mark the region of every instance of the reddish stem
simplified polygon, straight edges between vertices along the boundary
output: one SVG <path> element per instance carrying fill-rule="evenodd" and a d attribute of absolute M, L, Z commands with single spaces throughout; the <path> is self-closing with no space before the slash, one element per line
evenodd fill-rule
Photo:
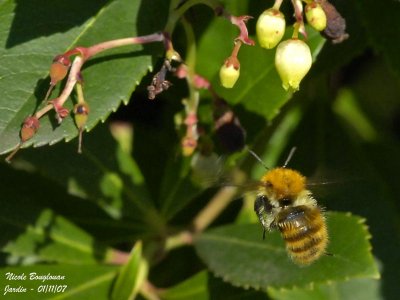
<path fill-rule="evenodd" d="M 299 32 L 303 35 L 306 40 L 307 38 L 307 34 L 304 23 L 303 18 L 303 5 L 301 1 L 302 0 L 292 0 L 292 4 L 294 8 L 296 21 L 295 27 L 295 31 L 293 35 L 294 38 L 297 38 L 297 32 Z"/>
<path fill-rule="evenodd" d="M 225 10 L 223 10 L 223 16 L 231 22 L 231 23 L 239 28 L 240 32 L 239 36 L 236 39 L 241 41 L 246 44 L 251 46 L 255 45 L 255 42 L 251 39 L 249 38 L 246 23 L 246 22 L 253 17 L 249 16 L 246 16 L 248 15 L 242 16 L 234 16 L 230 14 Z"/>
<path fill-rule="evenodd" d="M 106 263 L 117 265 L 123 265 L 128 262 L 130 255 L 130 253 L 128 252 L 124 252 L 119 250 L 113 249 L 112 252 L 112 254 L 107 258 Z"/>
<path fill-rule="evenodd" d="M 103 51 L 114 48 L 128 45 L 141 44 L 145 44 L 155 42 L 159 42 L 164 41 L 164 34 L 160 32 L 144 36 L 134 37 L 129 38 L 119 39 L 108 41 L 86 48 L 85 59 L 88 59 L 93 56 Z"/>
<path fill-rule="evenodd" d="M 238 53 L 242 44 L 242 41 L 241 40 L 237 40 L 235 43 L 231 56 L 233 57 L 237 57 L 238 55 Z"/>

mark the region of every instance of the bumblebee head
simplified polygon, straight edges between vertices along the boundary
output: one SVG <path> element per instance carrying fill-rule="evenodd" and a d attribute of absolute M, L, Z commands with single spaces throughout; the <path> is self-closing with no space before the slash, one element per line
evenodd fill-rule
<path fill-rule="evenodd" d="M 298 172 L 294 170 L 282 167 L 278 167 L 267 172 L 261 179 L 261 187 L 271 201 L 277 201 L 278 206 L 288 206 L 292 204 L 293 200 L 297 197 L 299 193 L 305 189 L 306 179 Z"/>

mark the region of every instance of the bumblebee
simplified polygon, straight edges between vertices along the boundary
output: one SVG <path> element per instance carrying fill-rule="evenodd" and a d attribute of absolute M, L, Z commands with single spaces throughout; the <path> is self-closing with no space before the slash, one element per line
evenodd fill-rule
<path fill-rule="evenodd" d="M 286 249 L 290 258 L 298 265 L 305 266 L 314 262 L 324 254 L 328 243 L 328 234 L 323 209 L 319 207 L 311 192 L 306 189 L 306 178 L 296 171 L 285 167 L 280 167 L 267 171 L 260 181 L 258 195 L 254 205 L 254 209 L 264 230 L 263 235 L 265 239 L 265 232 L 277 229 L 279 230 L 286 244 Z"/>

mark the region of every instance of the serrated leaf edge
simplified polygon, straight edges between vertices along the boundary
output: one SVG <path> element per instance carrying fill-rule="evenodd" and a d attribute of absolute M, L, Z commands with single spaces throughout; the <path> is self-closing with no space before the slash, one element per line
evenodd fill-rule
<path fill-rule="evenodd" d="M 338 282 L 346 282 L 355 279 L 369 278 L 374 279 L 380 279 L 380 273 L 376 267 L 377 274 L 375 278 L 375 276 L 355 276 L 351 277 L 346 276 L 341 279 L 333 281 L 331 280 L 323 280 L 317 283 L 313 280 L 305 285 L 297 285 L 276 287 L 274 286 L 261 287 L 260 285 L 255 285 L 247 283 L 241 284 L 232 281 L 230 277 L 226 275 L 221 274 L 214 269 L 208 266 L 209 270 L 217 277 L 222 279 L 224 282 L 228 283 L 233 286 L 242 288 L 247 289 L 252 288 L 256 290 L 269 292 L 267 291 L 270 287 L 275 289 L 279 291 L 287 290 L 291 290 L 296 288 L 300 289 L 309 288 L 313 289 L 315 285 L 332 284 Z M 368 230 L 368 226 L 366 224 L 366 219 L 360 216 L 353 214 L 350 212 L 340 212 L 330 211 L 327 213 L 336 213 L 343 214 L 349 217 L 355 217 L 359 220 L 356 221 L 361 225 L 361 229 L 364 230 L 365 236 L 368 242 L 372 237 Z M 376 262 L 375 262 L 371 252 L 372 248 L 371 242 L 368 247 L 369 253 L 371 260 L 376 266 Z"/>
<path fill-rule="evenodd" d="M 147 73 L 152 72 L 153 68 L 153 64 L 149 64 L 144 72 L 138 73 L 140 80 L 136 80 L 133 85 L 129 90 L 128 97 L 124 97 L 120 99 L 117 105 L 116 105 L 94 122 L 90 127 L 86 127 L 84 131 L 89 132 L 95 127 L 100 123 L 98 122 L 104 123 L 108 118 L 112 112 L 116 112 L 123 102 L 126 106 L 130 100 L 130 96 L 136 88 L 140 83 Z M 37 148 L 42 147 L 47 145 L 52 146 L 62 141 L 67 143 L 71 141 L 76 138 L 79 134 L 78 128 L 74 134 L 62 134 L 57 138 L 48 142 L 41 143 L 40 141 L 35 141 L 33 138 L 33 141 L 24 143 L 21 149 L 25 149 L 30 147 Z M 82 30 L 66 49 L 64 52 L 78 44 L 79 40 L 92 26 L 96 21 L 104 12 L 109 6 L 113 2 L 109 2 L 103 6 L 95 16 L 93 16 Z M 15 149 L 18 144 L 17 144 L 2 152 L 0 154 L 1 155 L 8 153 Z M 44 74 L 39 78 L 48 78 L 50 73 L 47 71 L 42 73 Z M 22 107 L 29 101 L 30 100 L 24 101 Z M 15 120 L 15 116 L 8 122 Z M 56 127 L 62 126 L 62 123 Z M 18 111 L 22 109 L 19 107 Z M 21 119 L 21 124 L 23 121 Z"/>

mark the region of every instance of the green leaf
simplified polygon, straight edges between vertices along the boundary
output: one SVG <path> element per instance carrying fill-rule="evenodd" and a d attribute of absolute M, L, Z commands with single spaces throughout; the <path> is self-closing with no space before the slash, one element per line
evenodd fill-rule
<path fill-rule="evenodd" d="M 163 1 L 142 4 L 142 1 L 117 0 L 109 3 L 101 9 L 106 1 L 98 2 L 93 0 L 82 2 L 75 0 L 67 4 L 59 1 L 50 5 L 45 1 L 39 0 L 24 2 L 14 0 L 7 2 L 0 7 L 0 15 L 4 16 L 0 25 L 0 30 L 4 33 L 1 38 L 1 43 L 7 47 L 0 50 L 0 89 L 5 91 L 0 100 L 0 141 L 0 154 L 9 151 L 18 144 L 20 127 L 25 117 L 32 114 L 43 99 L 49 83 L 47 75 L 53 57 L 77 45 L 88 46 L 112 39 L 149 34 L 153 32 L 154 24 L 158 24 L 158 31 L 162 26 L 166 11 L 160 8 L 168 4 Z M 152 51 L 142 52 L 149 47 L 138 45 L 112 50 L 98 56 L 87 63 L 82 72 L 85 82 L 85 97 L 91 108 L 87 129 L 91 129 L 101 120 L 105 120 L 111 111 L 115 111 L 121 102 L 127 103 L 133 90 L 152 66 Z M 72 117 L 67 117 L 59 127 L 55 125 L 54 116 L 51 112 L 49 117 L 42 118 L 40 129 L 37 134 L 26 146 L 33 144 L 38 146 L 55 143 L 63 139 L 70 140 L 78 135 Z M 40 15 L 30 22 L 29 14 L 39 9 Z M 142 19 L 146 13 L 155 7 L 159 13 L 145 15 L 148 20 Z M 60 91 L 56 89 L 51 97 L 56 97 Z M 72 104 L 69 100 L 65 107 L 72 108 Z M 23 25 L 19 24 L 26 21 Z"/>
<path fill-rule="evenodd" d="M 365 52 L 368 46 L 368 40 L 369 32 L 362 23 L 363 15 L 356 12 L 356 7 L 360 3 L 357 1 L 330 1 L 336 8 L 346 21 L 346 31 L 349 35 L 348 39 L 339 44 L 334 44 L 328 40 L 321 52 L 316 63 L 312 70 L 317 71 L 312 75 L 319 76 L 327 72 L 331 74 L 334 72 L 339 70 L 355 60 L 359 56 Z M 351 71 L 355 71 L 353 67 Z"/>
<path fill-rule="evenodd" d="M 314 194 L 319 203 L 331 210 L 348 211 L 366 218 L 372 237 L 373 252 L 382 266 L 381 270 L 383 295 L 387 298 L 396 298 L 399 293 L 398 282 L 400 254 L 398 250 L 400 246 L 400 233 L 398 225 L 400 208 L 398 200 L 399 186 L 397 178 L 400 165 L 398 158 L 399 149 L 397 134 L 393 129 L 393 119 L 393 112 L 389 109 L 395 105 L 394 94 L 387 94 L 394 86 L 383 89 L 379 87 L 380 78 L 385 78 L 386 83 L 393 82 L 391 78 L 386 78 L 388 71 L 376 64 L 370 65 L 368 60 L 369 69 L 365 70 L 363 83 L 356 83 L 358 89 L 352 88 L 352 95 L 358 106 L 350 106 L 348 113 L 354 110 L 364 115 L 366 120 L 371 120 L 373 127 L 378 134 L 376 139 L 366 141 L 364 136 L 372 136 L 362 127 L 363 136 L 348 128 L 360 128 L 355 127 L 354 120 L 360 117 L 356 115 L 351 119 L 343 114 L 342 94 L 316 93 L 315 97 L 308 107 L 302 121 L 292 135 L 289 146 L 299 145 L 298 149 L 290 163 L 290 167 L 300 170 L 315 184 L 312 188 Z M 332 113 L 331 108 L 333 102 L 336 113 L 337 105 L 341 106 L 340 119 Z M 297 103 L 309 100 L 310 95 L 302 95 L 304 98 L 296 98 Z M 337 96 L 340 101 L 336 104 L 332 98 Z M 379 72 L 372 71 L 378 66 Z M 372 89 L 374 80 L 376 88 Z M 328 184 L 317 185 L 324 182 Z M 290 151 L 286 149 L 284 153 Z M 392 138 L 388 139 L 391 134 Z"/>
<path fill-rule="evenodd" d="M 104 266 L 90 265 L 82 268 L 82 266 L 60 265 L 37 265 L 33 266 L 15 267 L 0 268 L 0 285 L 2 288 L 2 296 L 6 286 L 17 288 L 20 286 L 26 288 L 26 292 L 14 293 L 7 293 L 5 296 L 6 299 L 39 300 L 44 299 L 44 295 L 48 299 L 109 299 L 108 295 L 118 268 L 111 266 Z M 25 280 L 7 280 L 6 273 L 12 273 L 15 275 L 26 275 Z M 49 280 L 41 281 L 39 276 L 47 276 L 45 275 L 58 276 L 59 280 Z M 45 287 L 49 290 L 52 285 L 59 292 L 44 292 Z"/>
<path fill-rule="evenodd" d="M 400 5 L 399 1 L 383 0 L 377 2 L 372 0 L 366 0 L 361 3 L 357 3 L 358 13 L 361 16 L 364 27 L 365 26 L 368 38 L 375 50 L 380 51 L 390 67 L 395 71 L 398 76 L 400 75 L 400 59 L 399 55 L 400 49 L 400 43 L 397 37 L 399 36 L 400 30 L 396 18 L 400 12 Z M 376 15 L 378 11 L 381 15 Z"/>
<path fill-rule="evenodd" d="M 26 164 L 33 165 L 35 170 L 41 174 L 51 182 L 55 182 L 70 193 L 88 201 L 94 206 L 103 208 L 110 217 L 116 220 L 121 220 L 122 230 L 112 236 L 116 242 L 125 235 L 131 239 L 136 232 L 153 231 L 159 229 L 163 222 L 155 209 L 147 189 L 147 185 L 136 163 L 128 149 L 114 139 L 110 133 L 108 126 L 100 125 L 92 132 L 84 136 L 83 142 L 84 146 L 82 156 L 76 153 L 77 145 L 73 143 L 62 143 L 55 145 L 49 152 L 46 148 L 22 150 L 14 164 Z M 114 127 L 114 131 L 123 130 Z M 111 228 L 105 228 L 107 232 Z"/>
<path fill-rule="evenodd" d="M 275 69 L 275 64 L 274 60 L 275 50 L 265 50 L 258 45 L 252 46 L 243 45 L 238 56 L 241 64 L 241 74 L 234 88 L 230 89 L 225 89 L 220 86 L 218 75 L 219 70 L 223 62 L 230 54 L 233 46 L 228 43 L 215 43 L 219 41 L 223 35 L 226 40 L 234 40 L 237 34 L 237 29 L 224 19 L 215 19 L 207 29 L 203 35 L 199 43 L 199 61 L 207 62 L 198 65 L 197 70 L 201 75 L 211 79 L 214 86 L 218 94 L 232 104 L 240 104 L 249 111 L 254 112 L 265 117 L 270 120 L 278 114 L 281 108 L 291 97 L 291 93 L 285 91 L 282 87 L 281 81 Z M 308 28 L 309 37 L 308 44 L 310 46 L 314 61 L 326 41 L 315 30 Z M 289 27 L 286 31 L 286 39 L 292 30 Z"/>
<path fill-rule="evenodd" d="M 14 226 L 23 232 L 15 237 L 4 245 L 2 251 L 10 254 L 10 260 L 17 262 L 24 261 L 29 262 L 36 261 L 59 262 L 74 264 L 89 264 L 104 260 L 109 250 L 105 247 L 99 244 L 88 234 L 64 218 L 56 215 L 50 210 L 45 209 L 38 214 L 35 221 L 31 223 L 26 223 L 21 220 L 17 221 L 12 217 L 11 212 L 3 211 L 1 218 L 1 224 L 4 230 L 15 232 Z M 28 208 L 21 205 L 19 209 Z"/>
<path fill-rule="evenodd" d="M 170 219 L 198 195 L 202 189 L 194 184 L 189 175 L 191 158 L 181 158 L 183 157 L 176 158 L 174 154 L 174 158 L 170 160 L 166 167 L 165 174 L 162 183 L 160 197 L 161 213 L 166 219 Z"/>
<path fill-rule="evenodd" d="M 197 300 L 220 299 L 261 299 L 267 299 L 266 294 L 250 289 L 246 290 L 231 286 L 220 279 L 216 278 L 211 274 L 205 271 L 202 271 L 175 286 L 167 289 L 161 293 L 161 299 L 166 300 L 181 300 L 188 299 Z"/>
<path fill-rule="evenodd" d="M 339 91 L 338 96 L 333 106 L 333 108 L 338 115 L 345 119 L 348 124 L 350 124 L 357 133 L 363 139 L 367 141 L 371 141 L 375 140 L 378 136 L 377 132 L 363 112 L 360 108 L 355 96 L 352 90 L 348 89 L 343 89 Z"/>
<path fill-rule="evenodd" d="M 295 286 L 302 287 L 334 281 L 340 281 L 360 277 L 377 278 L 379 275 L 370 251 L 371 247 L 368 240 L 370 237 L 362 218 L 341 213 L 328 213 L 327 224 L 330 235 L 330 243 L 327 251 L 334 256 L 324 256 L 312 265 L 307 267 L 299 267 L 291 262 L 285 250 L 283 241 L 278 232 L 267 235 L 265 241 L 262 240 L 262 233 L 259 224 L 241 225 L 234 225 L 213 229 L 199 236 L 195 243 L 199 255 L 213 272 L 227 281 L 238 286 L 266 289 L 267 287 L 288 288 Z"/>
<path fill-rule="evenodd" d="M 67 190 L 57 183 L 36 173 L 20 171 L 16 171 L 7 166 L 0 167 L 0 176 L 2 179 L 0 183 L 1 196 L 0 225 L 0 229 L 3 233 L 0 237 L 0 249 L 9 241 L 14 239 L 24 232 L 27 224 L 35 224 L 40 214 L 45 210 L 51 210 L 57 215 L 62 216 L 80 227 L 98 240 L 105 244 L 110 244 L 115 240 L 122 239 L 126 242 L 126 236 L 131 236 L 135 230 L 135 226 L 131 222 L 115 220 L 111 219 L 95 202 L 67 194 Z M 53 178 L 61 177 L 63 173 L 55 174 Z M 22 167 L 22 160 L 17 163 Z"/>
<path fill-rule="evenodd" d="M 207 283 L 209 275 L 205 270 L 199 273 L 186 280 L 181 283 L 162 292 L 161 297 L 165 300 L 191 299 L 196 300 L 208 299 L 208 290 Z"/>
<path fill-rule="evenodd" d="M 147 275 L 148 269 L 147 265 L 144 261 L 142 255 L 142 242 L 137 242 L 133 249 L 131 253 L 128 261 L 122 268 L 119 273 L 112 291 L 111 298 L 117 300 L 125 300 L 134 299 Z"/>
<path fill-rule="evenodd" d="M 373 279 L 364 279 L 355 279 L 344 282 L 331 282 L 330 284 L 318 285 L 305 289 L 301 289 L 297 288 L 289 290 L 283 289 L 280 290 L 272 288 L 268 288 L 268 293 L 271 298 L 278 300 L 289 300 L 293 299 L 300 300 L 334 300 L 338 299 L 365 300 L 377 300 L 384 299 L 380 292 L 380 281 Z"/>

